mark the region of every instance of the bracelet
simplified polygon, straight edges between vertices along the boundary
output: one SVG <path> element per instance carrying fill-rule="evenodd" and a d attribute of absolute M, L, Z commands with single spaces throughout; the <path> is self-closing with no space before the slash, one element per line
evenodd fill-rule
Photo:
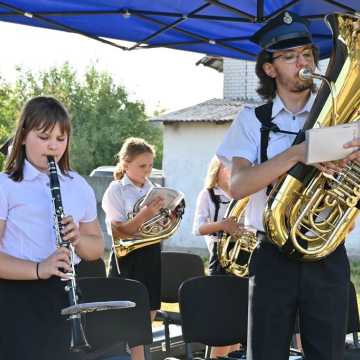
<path fill-rule="evenodd" d="M 41 280 L 40 276 L 39 275 L 39 264 L 41 263 L 37 262 L 36 265 L 36 272 L 37 280 Z"/>

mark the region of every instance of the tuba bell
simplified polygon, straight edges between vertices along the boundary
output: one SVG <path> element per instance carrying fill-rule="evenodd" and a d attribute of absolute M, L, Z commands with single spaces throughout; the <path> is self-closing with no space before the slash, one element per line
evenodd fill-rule
<path fill-rule="evenodd" d="M 298 163 L 275 185 L 269 196 L 264 213 L 264 225 L 269 238 L 284 252 L 290 256 L 305 261 L 314 261 L 324 258 L 335 250 L 345 239 L 351 228 L 360 209 L 360 167 L 358 163 L 352 161 L 341 173 L 330 176 L 313 167 Z M 341 124 L 351 123 L 359 120 L 360 98 L 360 15 L 342 14 L 331 14 L 325 18 L 333 34 L 333 49 L 328 68 L 325 75 L 326 81 L 322 83 L 308 118 L 304 126 L 304 130 Z M 300 134 L 294 142 L 299 144 L 303 139 Z M 330 88 L 326 83 L 330 83 Z"/>
<path fill-rule="evenodd" d="M 248 268 L 251 259 L 252 253 L 256 246 L 257 242 L 256 235 L 254 231 L 242 229 L 234 234 L 221 233 L 218 242 L 218 257 L 221 267 L 228 272 L 240 277 L 247 277 L 249 272 Z M 245 198 L 240 200 L 232 200 L 227 209 L 225 214 L 225 218 L 234 218 L 237 223 L 240 223 L 245 211 L 249 198 Z"/>
<path fill-rule="evenodd" d="M 133 237 L 129 237 L 115 236 L 115 232 L 113 230 L 112 242 L 113 240 L 113 250 L 117 258 L 121 258 L 128 255 L 129 253 L 138 249 L 158 243 L 163 240 L 170 238 L 175 233 L 179 226 L 185 209 L 185 202 L 183 194 L 172 189 L 164 188 L 159 189 L 165 189 L 176 195 L 176 204 L 172 203 L 171 208 L 163 208 L 154 216 L 141 225 L 137 234 Z M 134 205 L 133 210 L 129 217 L 131 219 L 139 212 L 144 205 L 144 201 L 145 195 L 138 200 Z"/>

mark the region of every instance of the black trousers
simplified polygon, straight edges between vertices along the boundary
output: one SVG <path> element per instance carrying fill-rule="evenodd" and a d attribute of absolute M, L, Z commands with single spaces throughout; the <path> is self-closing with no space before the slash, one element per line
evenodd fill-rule
<path fill-rule="evenodd" d="M 69 306 L 67 296 L 64 289 L 64 283 L 57 278 L 52 278 L 48 280 L 32 281 L 18 281 L 0 280 L 0 360 L 68 360 L 79 359 L 80 354 L 71 354 L 69 351 L 71 335 L 69 322 L 60 313 L 62 308 Z"/>
<path fill-rule="evenodd" d="M 216 242 L 214 242 L 212 246 L 210 255 L 209 260 L 209 275 L 213 276 L 214 275 L 224 275 L 228 274 L 222 267 L 219 260 L 218 255 L 218 243 Z"/>
<path fill-rule="evenodd" d="M 343 245 L 339 247 L 325 259 L 315 262 L 307 263 L 291 260 L 272 244 L 262 241 L 255 250 L 250 264 L 249 295 L 248 360 L 288 360 L 290 343 L 294 328 L 295 319 L 298 311 L 302 344 L 306 360 L 344 360 L 344 352 L 350 275 L 348 259 Z"/>

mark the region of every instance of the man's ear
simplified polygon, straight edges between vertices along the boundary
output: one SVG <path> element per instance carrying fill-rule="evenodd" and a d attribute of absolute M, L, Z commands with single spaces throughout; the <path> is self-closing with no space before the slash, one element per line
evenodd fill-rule
<path fill-rule="evenodd" d="M 263 64 L 262 68 L 266 75 L 267 75 L 272 78 L 275 78 L 276 76 L 276 72 L 274 67 L 272 63 L 268 63 L 268 62 L 264 64 Z"/>

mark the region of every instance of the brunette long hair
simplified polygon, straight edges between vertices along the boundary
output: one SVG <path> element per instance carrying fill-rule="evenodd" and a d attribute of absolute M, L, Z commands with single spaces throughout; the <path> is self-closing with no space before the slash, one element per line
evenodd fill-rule
<path fill-rule="evenodd" d="M 263 65 L 266 63 L 272 63 L 273 59 L 273 54 L 265 50 L 262 50 L 257 57 L 255 70 L 257 76 L 259 80 L 259 85 L 257 89 L 257 92 L 262 99 L 266 101 L 271 101 L 275 98 L 276 94 L 276 84 L 275 80 L 267 75 L 263 69 Z M 319 52 L 318 48 L 314 45 L 312 45 L 312 49 L 314 58 L 315 65 L 318 66 L 319 58 Z M 314 83 L 312 90 L 312 92 L 316 92 L 316 87 Z"/>
<path fill-rule="evenodd" d="M 15 181 L 23 181 L 23 169 L 26 156 L 24 141 L 29 132 L 34 129 L 44 131 L 52 130 L 56 124 L 59 124 L 61 132 L 67 135 L 67 144 L 66 149 L 58 164 L 60 169 L 63 174 L 68 174 L 70 169 L 69 152 L 69 146 L 71 131 L 71 126 L 69 114 L 63 105 L 58 100 L 53 97 L 47 96 L 39 96 L 31 99 L 26 103 L 17 122 L 17 126 L 11 149 L 5 164 L 5 173 L 9 174 L 9 177 Z"/>

